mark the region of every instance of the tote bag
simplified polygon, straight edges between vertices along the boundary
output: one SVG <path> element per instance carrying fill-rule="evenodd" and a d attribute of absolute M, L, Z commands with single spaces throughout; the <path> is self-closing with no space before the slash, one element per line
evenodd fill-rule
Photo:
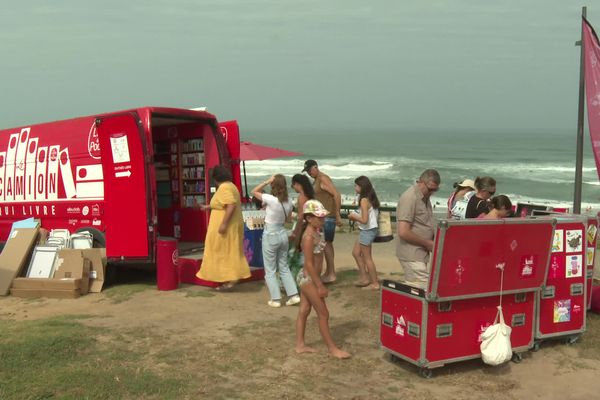
<path fill-rule="evenodd" d="M 481 352 L 484 363 L 491 365 L 499 365 L 511 359 L 512 355 L 512 348 L 510 338 L 512 328 L 505 324 L 501 306 L 497 306 L 498 310 L 493 324 L 486 329 L 481 336 L 482 340 L 480 347 Z"/>

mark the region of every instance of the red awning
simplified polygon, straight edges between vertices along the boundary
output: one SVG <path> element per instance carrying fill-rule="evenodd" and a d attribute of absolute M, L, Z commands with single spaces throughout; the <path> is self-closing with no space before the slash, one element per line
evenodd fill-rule
<path fill-rule="evenodd" d="M 240 144 L 240 161 L 263 160 L 280 158 L 285 157 L 300 156 L 304 155 L 302 153 L 290 151 L 272 147 L 261 145 L 246 141 L 242 141 Z"/>

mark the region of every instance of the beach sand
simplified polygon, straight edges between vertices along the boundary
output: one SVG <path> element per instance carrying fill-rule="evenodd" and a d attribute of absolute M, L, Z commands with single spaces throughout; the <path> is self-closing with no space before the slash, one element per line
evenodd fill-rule
<path fill-rule="evenodd" d="M 145 356 L 136 361 L 137 368 L 165 371 L 175 369 L 190 378 L 181 398 L 314 399 L 525 399 L 593 399 L 600 391 L 600 381 L 596 378 L 600 365 L 600 317 L 593 315 L 588 316 L 588 330 L 579 343 L 569 346 L 556 342 L 543 343 L 540 351 L 525 353 L 520 364 L 510 362 L 498 367 L 490 367 L 477 360 L 454 363 L 437 370 L 432 380 L 421 378 L 416 367 L 406 362 L 392 362 L 379 346 L 379 293 L 355 288 L 352 284 L 356 278 L 354 262 L 350 252 L 358 233 L 337 233 L 335 243 L 339 281 L 331 286 L 328 301 L 333 337 L 343 349 L 352 353 L 352 360 L 340 361 L 328 356 L 318 331 L 314 312 L 308 320 L 307 343 L 320 353 L 299 355 L 294 352 L 294 329 L 297 307 L 271 308 L 267 306 L 268 294 L 263 281 L 239 284 L 232 293 L 218 293 L 209 288 L 185 285 L 174 291 L 160 292 L 150 283 L 143 290 L 130 292 L 126 283 L 113 286 L 99 294 L 90 294 L 74 300 L 45 299 L 34 301 L 10 297 L 0 298 L 0 318 L 15 321 L 43 319 L 61 315 L 87 315 L 81 323 L 97 328 L 104 338 L 125 338 L 131 347 L 140 349 Z M 401 279 L 401 269 L 395 257 L 395 241 L 374 245 L 374 256 L 381 278 Z"/>

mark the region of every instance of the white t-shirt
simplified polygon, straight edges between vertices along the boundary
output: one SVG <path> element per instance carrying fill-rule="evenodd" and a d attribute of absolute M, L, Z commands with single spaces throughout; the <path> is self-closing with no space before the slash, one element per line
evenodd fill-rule
<path fill-rule="evenodd" d="M 289 216 L 292 210 L 292 201 L 288 198 L 287 202 L 280 202 L 278 198 L 270 194 L 262 194 L 262 204 L 266 206 L 266 210 L 265 223 L 270 224 L 281 224 L 285 223 L 286 216 Z M 284 207 L 285 209 L 285 215 L 284 212 Z"/>

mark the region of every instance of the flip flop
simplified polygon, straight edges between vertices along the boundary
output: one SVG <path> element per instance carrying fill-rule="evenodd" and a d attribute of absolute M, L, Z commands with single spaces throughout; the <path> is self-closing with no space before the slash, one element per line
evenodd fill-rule
<path fill-rule="evenodd" d="M 370 282 L 363 283 L 363 282 L 358 281 L 354 283 L 354 286 L 357 287 L 365 287 L 370 285 Z"/>
<path fill-rule="evenodd" d="M 321 280 L 323 284 L 331 284 L 337 281 L 336 280 L 336 279 L 331 280 L 327 280 L 323 279 Z"/>

